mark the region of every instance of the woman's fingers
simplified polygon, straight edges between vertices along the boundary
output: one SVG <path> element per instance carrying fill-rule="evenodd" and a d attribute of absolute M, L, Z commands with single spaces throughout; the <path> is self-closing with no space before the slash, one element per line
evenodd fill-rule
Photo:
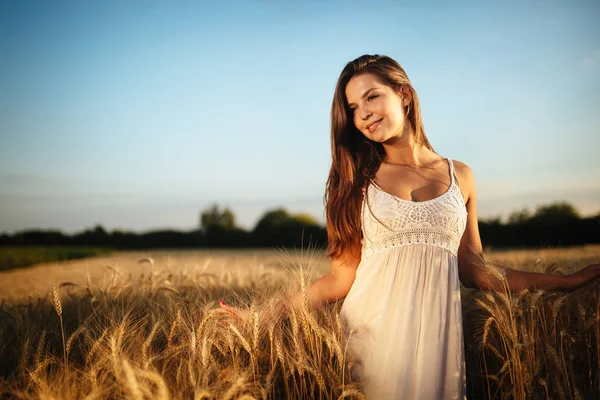
<path fill-rule="evenodd" d="M 223 313 L 229 316 L 233 316 L 238 318 L 242 320 L 246 320 L 246 312 L 243 310 L 239 308 L 225 304 L 223 300 L 220 300 L 220 306 L 221 308 L 219 309 L 220 313 Z"/>
<path fill-rule="evenodd" d="M 235 307 L 230 306 L 226 304 L 221 300 L 220 302 L 221 310 L 234 315 L 239 316 L 239 310 Z"/>
<path fill-rule="evenodd" d="M 217 314 L 220 318 L 218 319 L 218 323 L 223 326 L 226 326 L 233 322 L 236 318 L 236 315 L 231 311 L 222 308 L 215 310 L 215 314 Z"/>

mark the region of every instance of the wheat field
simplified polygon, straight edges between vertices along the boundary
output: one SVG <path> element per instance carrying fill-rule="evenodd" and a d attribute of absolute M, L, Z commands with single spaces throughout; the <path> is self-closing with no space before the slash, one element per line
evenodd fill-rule
<path fill-rule="evenodd" d="M 301 310 L 283 316 L 275 305 L 291 292 L 305 291 L 308 284 L 329 270 L 329 261 L 318 251 L 247 250 L 243 251 L 165 251 L 118 253 L 111 256 L 43 265 L 0 273 L 0 397 L 23 399 L 326 399 L 363 398 L 360 385 L 351 375 L 353 360 L 346 350 L 348 332 L 338 314 L 342 301 L 314 309 L 305 305 Z M 523 398 L 581 399 L 596 398 L 600 390 L 600 286 L 598 282 L 571 294 L 553 291 L 485 292 L 463 288 L 462 293 L 468 398 Z M 518 269 L 565 274 L 574 271 L 600 259 L 600 245 L 571 248 L 486 253 L 488 260 Z M 251 310 L 249 322 L 223 320 L 216 312 L 219 300 Z"/>

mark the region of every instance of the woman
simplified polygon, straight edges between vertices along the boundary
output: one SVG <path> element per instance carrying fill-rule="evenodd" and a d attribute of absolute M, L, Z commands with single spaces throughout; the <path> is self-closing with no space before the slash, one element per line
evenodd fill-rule
<path fill-rule="evenodd" d="M 495 290 L 507 285 L 510 290 L 557 288 L 564 290 L 575 290 L 600 276 L 600 264 L 594 264 L 568 276 L 524 272 L 506 268 L 500 271 L 485 266 L 477 222 L 475 182 L 473 172 L 466 164 L 440 156 L 434 151 L 425 134 L 417 95 L 402 67 L 388 56 L 364 55 L 348 63 L 338 79 L 331 112 L 332 163 L 325 196 L 328 234 L 328 256 L 332 257 L 331 272 L 308 287 L 308 299 L 312 306 L 346 297 L 340 313 L 350 328 L 349 349 L 358 360 L 355 371 L 369 399 L 449 399 L 465 397 L 465 374 L 459 280 L 466 287 Z M 221 303 L 224 311 L 246 319 L 247 312 Z M 299 308 L 301 299 L 299 293 L 289 303 Z"/>

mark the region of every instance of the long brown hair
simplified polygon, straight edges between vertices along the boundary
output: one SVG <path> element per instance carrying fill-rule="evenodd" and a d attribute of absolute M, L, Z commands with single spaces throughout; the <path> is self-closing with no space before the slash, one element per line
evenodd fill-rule
<path fill-rule="evenodd" d="M 331 108 L 331 143 L 332 161 L 324 197 L 327 223 L 328 243 L 327 256 L 337 258 L 345 254 L 359 251 L 361 238 L 360 219 L 360 209 L 362 198 L 362 191 L 369 179 L 374 177 L 385 155 L 383 145 L 368 139 L 355 127 L 352 112 L 349 108 L 345 94 L 346 86 L 353 76 L 369 73 L 375 75 L 381 82 L 398 92 L 402 86 L 410 90 L 412 99 L 404 110 L 405 118 L 414 135 L 415 145 L 419 144 L 433 150 L 425 134 L 418 97 L 404 70 L 399 63 L 389 57 L 381 55 L 363 55 L 347 64 L 341 73 L 336 86 Z"/>

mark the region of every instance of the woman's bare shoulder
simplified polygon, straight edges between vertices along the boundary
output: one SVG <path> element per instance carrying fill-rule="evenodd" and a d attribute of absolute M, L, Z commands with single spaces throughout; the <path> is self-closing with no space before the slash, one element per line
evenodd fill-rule
<path fill-rule="evenodd" d="M 457 173 L 467 173 L 471 171 L 471 169 L 467 164 L 463 162 L 458 160 L 452 159 L 452 162 L 454 166 Z"/>
<path fill-rule="evenodd" d="M 466 199 L 468 199 L 475 190 L 475 180 L 473 170 L 465 163 L 461 161 L 452 159 L 452 161 L 455 169 L 456 177 Z"/>

